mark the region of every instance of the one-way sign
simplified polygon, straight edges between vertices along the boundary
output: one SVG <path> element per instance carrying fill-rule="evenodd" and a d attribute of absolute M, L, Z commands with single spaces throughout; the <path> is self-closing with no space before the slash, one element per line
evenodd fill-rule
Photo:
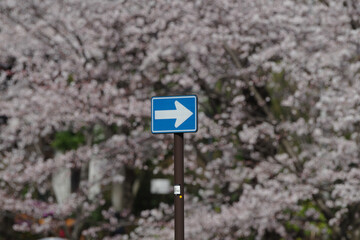
<path fill-rule="evenodd" d="M 166 133 L 197 132 L 197 95 L 187 95 L 185 96 L 177 96 L 157 97 L 153 97 L 151 102 L 152 128 L 152 133 Z"/>

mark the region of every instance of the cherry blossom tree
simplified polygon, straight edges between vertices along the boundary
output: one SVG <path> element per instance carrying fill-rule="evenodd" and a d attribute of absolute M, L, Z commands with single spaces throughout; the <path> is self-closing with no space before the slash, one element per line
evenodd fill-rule
<path fill-rule="evenodd" d="M 185 135 L 186 233 L 188 239 L 355 239 L 359 238 L 359 172 L 360 34 L 360 4 L 357 0 L 327 1 L 264 0 L 172 1 L 68 0 L 64 1 L 36 0 L 23 1 L 3 0 L 0 4 L 0 211 L 14 218 L 20 214 L 31 216 L 31 220 L 14 222 L 13 231 L 50 235 L 64 228 L 66 237 L 77 240 L 82 234 L 88 238 L 123 239 L 171 239 L 173 235 L 173 210 L 171 204 L 161 203 L 157 208 L 144 210 L 140 215 L 134 213 L 134 200 L 138 194 L 136 183 L 144 170 L 172 176 L 172 138 L 168 135 L 150 135 L 150 97 L 158 95 L 197 94 L 199 99 L 199 132 Z M 69 174 L 70 181 L 65 184 L 70 191 L 68 196 L 60 200 L 53 180 L 60 174 Z M 112 207 L 108 196 L 109 186 L 120 186 L 123 199 L 121 206 Z M 118 226 L 130 226 L 127 235 L 113 235 Z M 64 221 L 70 218 L 75 219 L 71 226 Z M 70 143 L 60 139 L 73 139 Z"/>

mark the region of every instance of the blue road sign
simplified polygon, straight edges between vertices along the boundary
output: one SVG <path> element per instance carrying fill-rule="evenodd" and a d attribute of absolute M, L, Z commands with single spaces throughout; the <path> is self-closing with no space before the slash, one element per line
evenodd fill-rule
<path fill-rule="evenodd" d="M 198 122 L 197 109 L 197 95 L 187 95 L 185 96 L 177 96 L 157 97 L 153 97 L 151 103 L 151 127 L 152 133 L 171 133 L 192 132 L 196 132 L 198 127 L 197 120 Z"/>

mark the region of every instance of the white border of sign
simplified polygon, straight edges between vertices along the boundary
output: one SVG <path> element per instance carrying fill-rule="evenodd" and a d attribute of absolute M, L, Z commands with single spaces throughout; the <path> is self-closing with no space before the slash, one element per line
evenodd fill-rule
<path fill-rule="evenodd" d="M 196 95 L 182 95 L 178 96 L 167 96 L 161 97 L 163 96 L 158 96 L 152 97 L 151 102 L 151 131 L 153 134 L 162 133 L 171 133 L 182 132 L 186 133 L 186 132 L 190 133 L 193 132 L 197 132 L 198 128 L 198 100 Z M 154 125 L 153 117 L 154 119 L 153 103 L 154 99 L 178 99 L 180 98 L 194 98 L 195 100 L 195 128 L 193 129 L 184 129 L 180 130 L 162 131 L 164 130 L 158 131 L 153 131 L 153 123 Z"/>

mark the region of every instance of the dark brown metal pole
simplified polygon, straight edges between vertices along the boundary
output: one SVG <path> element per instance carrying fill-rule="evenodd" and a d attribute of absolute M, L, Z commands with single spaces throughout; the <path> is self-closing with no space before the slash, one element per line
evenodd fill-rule
<path fill-rule="evenodd" d="M 175 133 L 174 136 L 174 186 L 180 186 L 180 193 L 175 194 L 175 201 L 174 199 L 175 207 L 175 240 L 184 240 L 184 142 L 183 133 Z"/>

